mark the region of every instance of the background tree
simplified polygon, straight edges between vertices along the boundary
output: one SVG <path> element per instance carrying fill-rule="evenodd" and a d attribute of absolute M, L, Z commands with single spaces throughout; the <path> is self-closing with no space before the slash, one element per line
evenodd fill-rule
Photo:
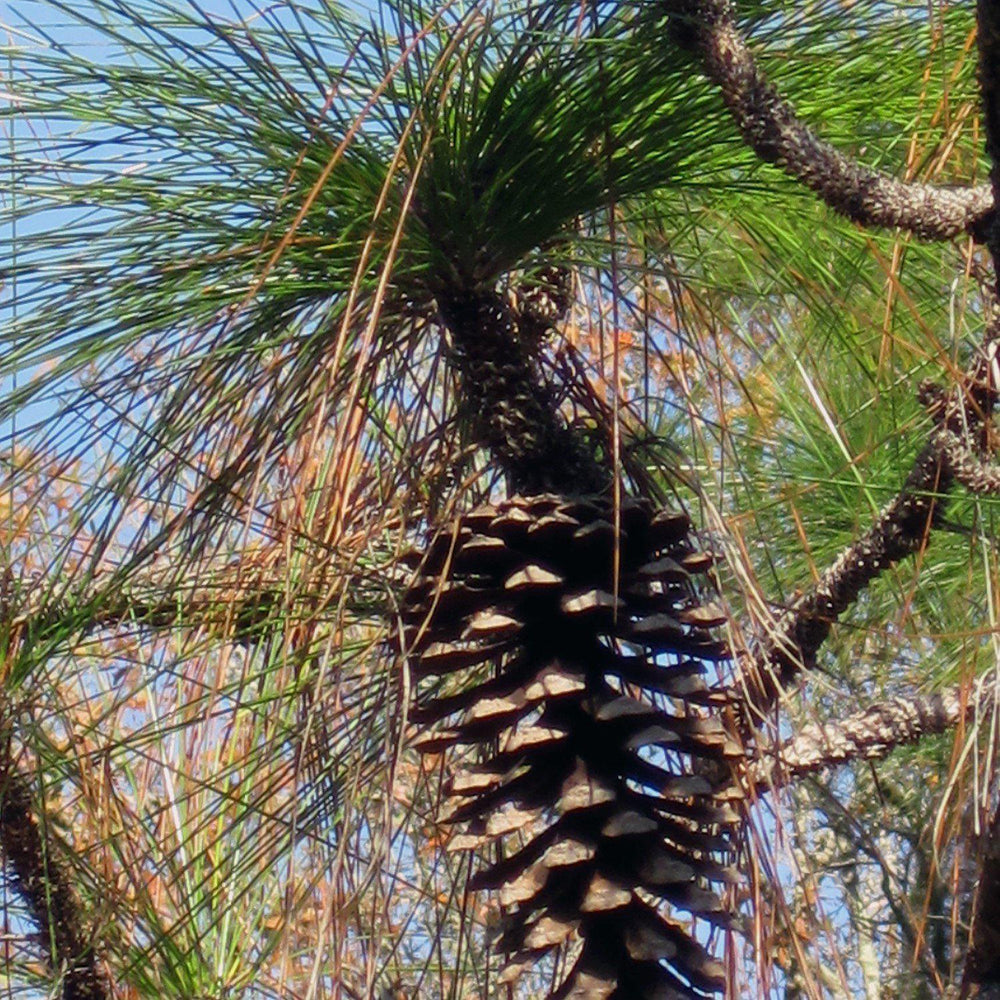
<path fill-rule="evenodd" d="M 382 8 L 369 15 L 316 4 L 221 15 L 196 8 L 96 3 L 21 10 L 10 34 L 9 309 L 3 364 L 8 441 L 4 624 L 8 796 L 1 820 L 9 875 L 38 937 L 8 963 L 19 983 L 62 975 L 64 994 L 215 996 L 489 995 L 497 987 L 486 944 L 499 917 L 494 901 L 464 892 L 469 869 L 438 809 L 450 760 L 409 752 L 411 691 L 385 636 L 397 627 L 411 573 L 400 552 L 502 490 L 594 493 L 605 487 L 690 506 L 710 545 L 726 551 L 720 578 L 737 652 L 731 724 L 746 743 L 736 785 L 753 798 L 739 885 L 728 902 L 744 933 L 721 938 L 731 995 L 932 995 L 961 980 L 974 880 L 968 857 L 989 817 L 992 760 L 989 666 L 993 592 L 988 414 L 992 406 L 990 264 L 972 240 L 990 237 L 990 190 L 930 190 L 910 180 L 967 180 L 980 169 L 972 12 L 862 5 L 783 11 L 725 6 Z M 794 118 L 793 104 L 839 148 L 887 171 L 876 175 L 820 144 Z M 775 767 L 773 747 L 809 720 L 841 724 L 788 748 Z M 960 732 L 870 765 L 897 741 L 959 726 Z M 798 189 L 800 181 L 863 226 L 903 226 L 895 236 L 849 226 Z M 782 792 L 771 788 L 828 760 L 853 766 Z M 775 696 L 804 666 L 817 667 L 775 724 Z M 933 703 L 914 696 L 945 684 L 959 685 Z M 882 708 L 845 726 L 845 716 L 875 701 Z M 547 993 L 537 969 L 517 988 Z M 729 776 L 709 772 L 718 796 Z"/>

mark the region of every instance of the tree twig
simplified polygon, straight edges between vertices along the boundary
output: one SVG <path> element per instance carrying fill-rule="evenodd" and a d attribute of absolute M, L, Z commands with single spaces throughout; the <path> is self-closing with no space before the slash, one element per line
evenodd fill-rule
<path fill-rule="evenodd" d="M 898 747 L 918 742 L 925 737 L 944 733 L 978 712 L 989 712 L 996 697 L 997 672 L 992 672 L 979 680 L 971 694 L 966 686 L 958 685 L 941 692 L 897 697 L 872 705 L 841 720 L 809 725 L 781 744 L 761 751 L 749 769 L 750 784 L 759 791 L 776 788 L 807 775 L 854 760 L 882 760 Z"/>
<path fill-rule="evenodd" d="M 817 653 L 839 615 L 851 606 L 865 587 L 892 566 L 924 544 L 933 525 L 940 515 L 940 500 L 952 484 L 953 476 L 941 455 L 937 440 L 933 436 L 917 458 L 900 493 L 886 506 L 866 533 L 845 549 L 808 592 L 799 597 L 778 620 L 748 665 L 749 707 L 765 713 L 783 689 L 801 670 L 813 667 Z"/>
<path fill-rule="evenodd" d="M 887 174 L 865 167 L 816 136 L 797 116 L 793 108 L 766 79 L 735 24 L 734 5 L 730 0 L 666 0 L 665 5 L 673 23 L 675 37 L 686 47 L 697 52 L 710 79 L 717 84 L 745 140 L 762 160 L 776 164 L 819 196 L 831 208 L 861 225 L 905 229 L 926 240 L 948 239 L 968 233 L 983 241 L 993 223 L 994 197 L 990 186 L 952 187 L 902 182 Z"/>
<path fill-rule="evenodd" d="M 966 447 L 957 435 L 943 428 L 938 431 L 939 444 L 943 458 L 954 479 L 976 495 L 1000 495 L 1000 466 L 993 463 L 980 460 L 970 449 Z"/>
<path fill-rule="evenodd" d="M 178 570 L 178 564 L 162 558 L 129 574 L 113 569 L 95 575 L 83 586 L 55 595 L 46 589 L 43 581 L 12 584 L 9 573 L 6 581 L 0 580 L 0 625 L 16 636 L 42 640 L 53 632 L 83 634 L 121 625 L 160 629 L 178 626 L 224 629 L 228 638 L 236 641 L 253 639 L 273 620 L 295 614 L 296 608 L 314 613 L 321 587 L 299 588 L 290 585 L 284 549 L 278 544 L 233 564 L 226 556 L 213 557 Z M 384 595 L 358 581 L 347 606 L 362 614 L 378 615 L 387 613 Z"/>

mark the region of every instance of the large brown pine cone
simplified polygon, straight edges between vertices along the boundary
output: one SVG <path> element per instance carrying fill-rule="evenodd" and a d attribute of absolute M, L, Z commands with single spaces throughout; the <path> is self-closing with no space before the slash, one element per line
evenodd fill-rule
<path fill-rule="evenodd" d="M 691 577 L 708 570 L 713 559 L 692 547 L 688 518 L 632 499 L 621 504 L 619 532 L 609 500 L 542 495 L 509 500 L 471 512 L 412 558 L 421 568 L 404 604 L 405 650 L 415 682 L 414 721 L 433 727 L 417 744 L 423 753 L 477 745 L 484 761 L 452 776 L 446 821 L 461 825 L 451 847 L 474 849 L 497 845 L 499 859 L 475 874 L 472 888 L 498 890 L 505 916 L 497 947 L 508 956 L 507 978 L 558 947 L 575 959 L 551 996 L 560 1000 L 703 998 L 723 989 L 723 971 L 692 933 L 690 916 L 725 926 L 729 917 L 711 886 L 733 877 L 725 864 L 737 811 L 705 774 L 727 773 L 726 760 L 741 753 L 718 719 L 718 702 L 705 681 L 708 665 L 727 657 L 727 648 L 707 631 L 724 620 L 721 611 L 698 603 Z"/>

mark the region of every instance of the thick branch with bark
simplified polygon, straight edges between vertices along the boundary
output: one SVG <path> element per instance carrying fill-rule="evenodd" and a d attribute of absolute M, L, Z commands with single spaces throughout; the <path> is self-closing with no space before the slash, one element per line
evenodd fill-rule
<path fill-rule="evenodd" d="M 1000 996 L 1000 808 L 995 813 L 986 836 L 984 854 L 976 895 L 976 906 L 970 947 L 967 960 L 962 995 L 980 1000 L 998 1000 Z"/>
<path fill-rule="evenodd" d="M 736 25 L 733 4 L 727 0 L 666 0 L 665 7 L 673 23 L 677 40 L 698 54 L 708 77 L 717 84 L 746 142 L 762 160 L 778 165 L 820 197 L 829 207 L 859 224 L 872 227 L 903 228 L 926 240 L 948 239 L 967 233 L 984 240 L 994 217 L 994 196 L 989 186 L 949 187 L 899 181 L 887 174 L 865 167 L 816 136 L 797 116 L 793 108 L 766 79 Z"/>
<path fill-rule="evenodd" d="M 925 545 L 941 516 L 942 505 L 955 482 L 976 493 L 994 493 L 1000 490 L 1000 469 L 978 457 L 985 447 L 987 418 L 997 403 L 996 361 L 1000 340 L 1000 316 L 994 314 L 984 334 L 984 345 L 964 378 L 965 390 L 951 399 L 922 385 L 921 396 L 937 424 L 916 459 L 899 494 L 883 509 L 867 532 L 846 548 L 808 591 L 796 599 L 778 619 L 747 663 L 748 709 L 764 714 L 800 671 L 814 667 L 816 654 L 841 614 L 851 607 L 865 588 L 887 570 Z"/>
<path fill-rule="evenodd" d="M 938 439 L 943 457 L 950 472 L 954 479 L 972 493 L 979 495 L 1000 495 L 1000 466 L 980 459 L 972 450 L 966 447 L 958 436 L 944 428 L 938 431 Z"/>
<path fill-rule="evenodd" d="M 991 162 L 991 182 L 994 201 L 1000 200 L 1000 5 L 994 0 L 980 0 L 977 4 L 977 25 L 979 56 L 979 73 L 986 138 L 986 150 Z M 985 231 L 985 240 L 993 258 L 995 277 L 995 290 L 1000 294 L 1000 221 L 994 213 Z"/>
<path fill-rule="evenodd" d="M 915 743 L 928 736 L 944 733 L 980 710 L 989 710 L 995 695 L 995 689 L 985 681 L 978 685 L 970 698 L 966 687 L 958 686 L 937 693 L 894 698 L 870 706 L 839 721 L 806 726 L 793 737 L 773 748 L 762 750 L 750 767 L 748 782 L 760 792 L 850 761 L 883 759 L 898 747 Z"/>
<path fill-rule="evenodd" d="M 940 500 L 952 484 L 953 476 L 942 455 L 936 438 L 932 438 L 916 459 L 902 491 L 882 512 L 868 531 L 845 550 L 823 574 L 815 586 L 791 604 L 775 625 L 754 657 L 748 672 L 751 704 L 758 710 L 764 710 L 773 703 L 780 691 L 800 670 L 812 667 L 817 653 L 838 616 L 851 606 L 865 587 L 885 571 L 924 544 L 931 529 L 940 516 Z"/>
<path fill-rule="evenodd" d="M 34 814 L 34 799 L 29 783 L 16 765 L 9 739 L 0 748 L 0 848 L 9 865 L 18 891 L 39 928 L 54 971 L 62 976 L 62 1000 L 106 1000 L 108 994 L 105 982 L 98 970 L 93 943 L 86 932 L 69 875 L 57 858 Z"/>
<path fill-rule="evenodd" d="M 971 941 L 966 963 L 962 994 L 980 1000 L 1000 1000 L 1000 808 L 994 815 L 986 837 L 977 891 Z M 986 137 L 986 149 L 991 162 L 991 176 L 994 198 L 1000 201 L 1000 0 L 977 0 L 977 37 L 979 52 L 979 72 Z M 1000 220 L 994 217 L 986 232 L 986 242 L 992 258 L 994 277 L 994 291 L 1000 296 Z"/>

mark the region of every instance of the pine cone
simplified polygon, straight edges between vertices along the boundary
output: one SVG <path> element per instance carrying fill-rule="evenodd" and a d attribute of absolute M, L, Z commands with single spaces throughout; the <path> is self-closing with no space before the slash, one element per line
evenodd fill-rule
<path fill-rule="evenodd" d="M 690 578 L 709 569 L 711 557 L 692 548 L 686 516 L 653 510 L 645 501 L 625 500 L 617 534 L 609 501 L 542 495 L 511 500 L 472 512 L 418 556 L 422 571 L 406 597 L 404 638 L 415 682 L 414 721 L 436 727 L 417 742 L 421 752 L 438 752 L 461 745 L 482 747 L 485 762 L 455 774 L 450 780 L 448 822 L 462 825 L 450 844 L 456 850 L 503 846 L 501 859 L 476 873 L 471 888 L 498 890 L 505 916 L 497 947 L 509 957 L 505 980 L 556 948 L 575 950 L 577 959 L 551 996 L 560 1000 L 702 998 L 723 989 L 723 970 L 685 926 L 667 915 L 677 909 L 725 926 L 729 917 L 709 884 L 732 879 L 719 859 L 730 852 L 736 810 L 698 770 L 709 773 L 741 751 L 710 710 L 716 700 L 704 681 L 705 662 L 727 658 L 727 648 L 706 630 L 724 621 L 721 611 L 697 603 Z"/>

